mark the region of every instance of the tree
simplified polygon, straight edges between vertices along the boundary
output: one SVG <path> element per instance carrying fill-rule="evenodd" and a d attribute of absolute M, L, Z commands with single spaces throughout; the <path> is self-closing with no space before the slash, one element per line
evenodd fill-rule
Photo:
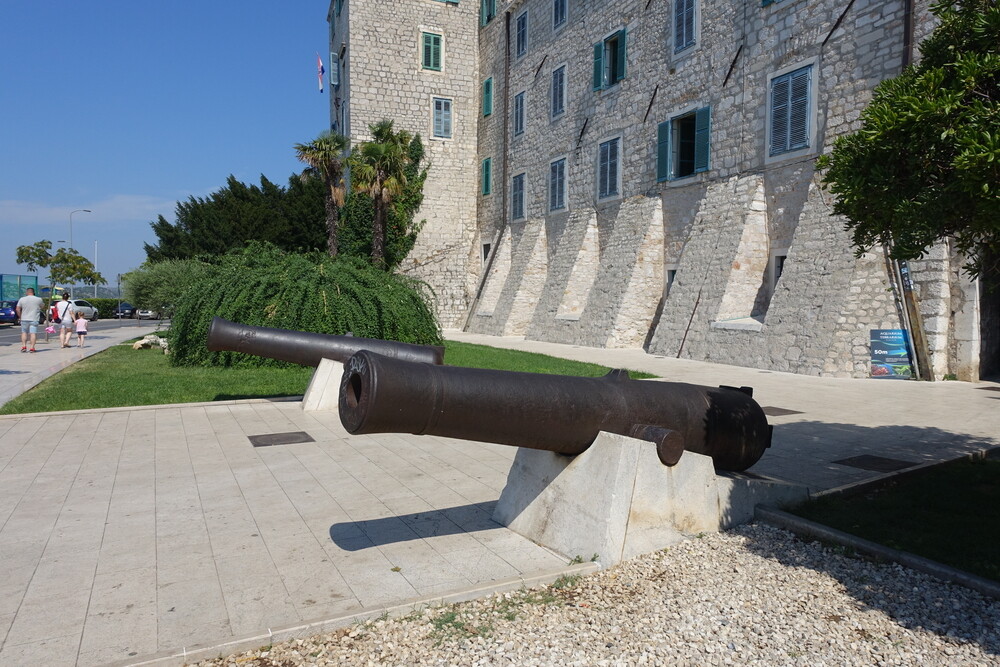
<path fill-rule="evenodd" d="M 942 22 L 921 46 L 922 60 L 899 75 L 878 85 L 862 117 L 859 131 L 837 138 L 830 153 L 821 157 L 816 166 L 827 171 L 823 179 L 836 196 L 833 212 L 845 216 L 859 255 L 876 244 L 886 244 L 895 260 L 920 258 L 932 244 L 952 236 L 966 259 L 966 269 L 973 275 L 1000 265 L 1000 7 L 995 0 L 951 0 L 931 7 Z"/>
<path fill-rule="evenodd" d="M 347 146 L 347 139 L 339 134 L 328 131 L 322 133 L 315 139 L 307 144 L 295 144 L 296 156 L 299 160 L 309 165 L 311 171 L 319 174 L 326 189 L 324 200 L 325 205 L 328 254 L 332 257 L 336 257 L 338 250 L 339 209 L 344 205 L 345 189 L 343 183 L 343 169 L 341 158 Z"/>
<path fill-rule="evenodd" d="M 229 175 L 225 187 L 204 198 L 190 197 L 176 206 L 176 222 L 172 223 L 160 216 L 151 225 L 158 239 L 157 245 L 145 245 L 147 259 L 152 262 L 175 259 L 210 258 L 244 246 L 251 241 L 270 242 L 287 251 L 325 249 L 327 244 L 323 210 L 324 184 L 318 179 L 294 174 L 284 188 L 261 176 L 259 185 L 246 185 Z"/>
<path fill-rule="evenodd" d="M 78 283 L 84 283 L 89 285 L 106 284 L 106 280 L 95 269 L 93 264 L 73 249 L 59 248 L 55 253 L 51 253 L 52 245 L 51 241 L 43 240 L 31 245 L 24 245 L 16 248 L 16 260 L 18 264 L 25 264 L 29 272 L 36 272 L 39 267 L 48 269 L 51 288 L 59 284 Z"/>
<path fill-rule="evenodd" d="M 146 262 L 141 267 L 122 276 L 124 298 L 139 308 L 147 308 L 168 316 L 189 291 L 214 269 L 213 265 L 194 259 L 173 259 L 157 262 Z M 216 286 L 214 291 L 226 292 Z"/>
<path fill-rule="evenodd" d="M 412 165 L 409 149 L 414 137 L 404 130 L 393 132 L 393 121 L 386 119 L 368 126 L 373 138 L 354 149 L 348 159 L 353 190 L 367 194 L 371 198 L 374 210 L 371 259 L 374 265 L 381 268 L 386 267 L 385 254 L 386 221 L 395 199 L 404 193 L 407 182 L 407 168 Z"/>

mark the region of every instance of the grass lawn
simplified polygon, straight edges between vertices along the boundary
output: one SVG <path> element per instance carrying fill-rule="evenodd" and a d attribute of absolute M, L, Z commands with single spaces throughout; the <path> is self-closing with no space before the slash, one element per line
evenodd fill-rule
<path fill-rule="evenodd" d="M 314 369 L 304 367 L 243 369 L 191 367 L 173 367 L 158 349 L 132 351 L 131 345 L 119 345 L 74 364 L 25 393 L 0 407 L 0 414 L 10 414 L 252 398 L 300 396 L 305 392 Z M 445 357 L 448 365 L 582 376 L 600 376 L 610 371 L 607 367 L 554 358 L 543 355 L 449 341 Z M 631 377 L 654 377 L 633 372 Z"/>
<path fill-rule="evenodd" d="M 887 546 L 916 554 L 1000 582 L 1000 479 L 1000 460 L 986 459 L 974 461 L 963 460 L 950 463 L 907 477 L 876 491 L 852 497 L 828 497 L 809 502 L 789 511 L 799 516 Z"/>

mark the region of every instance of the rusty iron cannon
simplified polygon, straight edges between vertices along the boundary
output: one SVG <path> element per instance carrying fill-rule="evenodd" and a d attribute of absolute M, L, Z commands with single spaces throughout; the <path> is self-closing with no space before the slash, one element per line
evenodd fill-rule
<path fill-rule="evenodd" d="M 214 316 L 208 331 L 207 346 L 210 351 L 234 351 L 314 367 L 324 358 L 344 362 L 359 350 L 370 350 L 386 357 L 408 361 L 435 364 L 443 364 L 444 347 L 422 345 L 350 336 L 342 336 L 239 324 Z"/>
<path fill-rule="evenodd" d="M 757 462 L 771 442 L 771 427 L 748 387 L 709 387 L 680 383 L 630 380 L 626 371 L 616 370 L 599 379 L 421 364 L 387 357 L 363 349 L 345 363 L 339 400 L 340 421 L 351 434 L 390 432 L 436 435 L 544 450 L 570 455 L 580 454 L 592 444 L 601 430 L 654 442 L 662 464 L 675 465 L 685 450 L 711 456 L 717 470 L 743 471 Z"/>

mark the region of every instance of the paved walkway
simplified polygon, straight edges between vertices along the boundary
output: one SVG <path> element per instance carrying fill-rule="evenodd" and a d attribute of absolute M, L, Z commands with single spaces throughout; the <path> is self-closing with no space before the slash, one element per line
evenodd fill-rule
<path fill-rule="evenodd" d="M 587 570 L 493 523 L 491 510 L 505 482 L 515 448 L 409 435 L 348 436 L 335 413 L 303 413 L 299 402 L 257 400 L 0 417 L 0 665 L 92 665 L 145 662 L 158 655 L 162 664 L 178 664 L 197 647 L 214 647 L 212 654 L 265 644 L 276 638 L 335 626 L 338 619 L 427 600 L 461 599 L 495 589 L 549 580 L 574 568 Z M 825 489 L 884 475 L 870 468 L 943 460 L 1000 444 L 999 385 L 822 379 L 656 357 L 637 351 L 591 349 L 448 332 L 447 337 L 644 370 L 678 381 L 754 386 L 756 399 L 774 414 L 775 444 L 753 471 Z M 50 355 L 23 361 L 16 349 L 0 348 L 0 369 L 23 368 Z M 292 439 L 302 433 L 308 441 L 257 446 L 250 441 Z"/>

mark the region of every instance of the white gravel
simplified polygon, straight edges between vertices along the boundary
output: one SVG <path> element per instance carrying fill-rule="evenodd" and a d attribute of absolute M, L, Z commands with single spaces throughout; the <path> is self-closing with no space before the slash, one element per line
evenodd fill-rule
<path fill-rule="evenodd" d="M 466 603 L 425 610 L 399 619 L 381 619 L 331 633 L 196 664 L 200 665 L 579 665 L 1000 665 L 1000 602 L 893 564 L 877 564 L 844 555 L 841 549 L 801 541 L 788 532 L 765 525 L 749 525 L 727 533 L 702 536 L 576 580 L 563 580 L 549 587 L 496 595 Z"/>

